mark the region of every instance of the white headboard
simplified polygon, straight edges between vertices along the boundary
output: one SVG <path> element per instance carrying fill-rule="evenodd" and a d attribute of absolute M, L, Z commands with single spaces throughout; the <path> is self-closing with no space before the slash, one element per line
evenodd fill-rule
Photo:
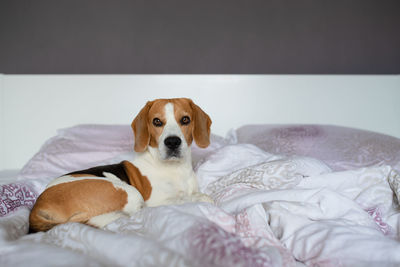
<path fill-rule="evenodd" d="M 19 168 L 38 150 L 45 140 L 56 134 L 57 129 L 84 123 L 119 124 L 129 124 L 146 101 L 157 98 L 190 97 L 207 112 L 213 120 L 212 132 L 224 136 L 228 130 L 247 124 L 263 123 L 274 124 L 300 123 L 305 124 L 329 124 L 353 127 L 389 134 L 400 138 L 400 75 L 367 76 L 339 75 L 182 75 L 0 75 L 0 169 Z"/>

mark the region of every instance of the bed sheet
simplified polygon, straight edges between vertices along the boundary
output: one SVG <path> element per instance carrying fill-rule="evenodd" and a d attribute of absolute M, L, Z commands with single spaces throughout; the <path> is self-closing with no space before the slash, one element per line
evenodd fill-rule
<path fill-rule="evenodd" d="M 39 153 L 40 157 L 32 159 L 21 173 L 16 187 L 8 189 L 8 199 L 15 198 L 20 205 L 0 218 L 0 266 L 111 266 L 296 266 L 302 264 L 310 266 L 396 266 L 400 265 L 399 242 L 400 221 L 398 204 L 400 189 L 400 178 L 395 169 L 381 160 L 352 168 L 353 163 L 339 167 L 313 157 L 284 152 L 268 151 L 263 145 L 274 138 L 261 141 L 245 135 L 241 129 L 233 131 L 225 138 L 213 136 L 211 146 L 205 151 L 193 146 L 194 163 L 201 191 L 211 195 L 216 205 L 205 203 L 191 203 L 143 209 L 131 217 L 122 218 L 108 225 L 103 230 L 76 223 L 70 223 L 58 226 L 47 232 L 27 235 L 29 210 L 38 194 L 52 177 L 52 173 L 26 169 L 35 165 L 39 158 L 67 160 L 74 144 L 82 139 L 82 128 L 69 131 L 47 143 Z M 132 140 L 120 146 L 110 145 L 110 153 L 101 154 L 91 153 L 100 147 L 86 143 L 84 151 L 99 156 L 80 163 L 85 164 L 95 159 L 97 163 L 113 163 L 131 155 Z M 65 155 L 48 153 L 50 146 L 59 144 L 60 139 L 66 144 Z M 60 171 L 58 161 L 57 166 L 49 169 L 54 172 Z M 396 154 L 386 160 L 396 163 Z M 311 139 L 303 137 L 303 142 L 310 143 Z M 9 192 L 20 192 L 11 196 Z M 266 136 L 271 132 L 264 131 Z M 252 140 L 256 145 L 249 144 Z"/>

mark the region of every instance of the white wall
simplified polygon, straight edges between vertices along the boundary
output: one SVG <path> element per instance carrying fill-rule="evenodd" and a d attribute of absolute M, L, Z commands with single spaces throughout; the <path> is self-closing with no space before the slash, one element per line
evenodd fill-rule
<path fill-rule="evenodd" d="M 190 97 L 204 109 L 213 119 L 212 132 L 223 136 L 229 129 L 252 123 L 283 124 L 287 123 L 332 124 L 371 130 L 400 137 L 400 76 L 341 76 L 279 75 L 110 75 L 106 76 L 92 75 L 4 75 L 0 80 L 3 103 L 0 110 L 3 110 L 3 118 L 0 122 L 3 146 L 0 168 L 20 168 L 40 147 L 43 142 L 56 133 L 56 129 L 63 128 L 82 123 L 129 124 L 147 100 L 168 97 Z"/>

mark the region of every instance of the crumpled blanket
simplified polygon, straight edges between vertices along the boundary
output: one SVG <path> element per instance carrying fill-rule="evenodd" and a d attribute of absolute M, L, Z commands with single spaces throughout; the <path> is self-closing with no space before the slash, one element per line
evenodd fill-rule
<path fill-rule="evenodd" d="M 226 145 L 210 154 L 196 166 L 200 189 L 215 199 L 215 205 L 207 203 L 189 203 L 143 209 L 131 217 L 122 218 L 100 229 L 76 223 L 69 223 L 58 226 L 45 233 L 27 235 L 29 208 L 25 207 L 0 218 L 0 266 L 223 266 L 297 266 L 303 264 L 310 266 L 400 266 L 400 244 L 398 240 L 400 227 L 399 206 L 400 176 L 390 166 L 376 166 L 353 170 L 334 172 L 325 164 L 317 159 L 302 157 L 285 157 L 268 153 L 252 145 Z M 37 180 L 38 184 L 45 182 Z"/>

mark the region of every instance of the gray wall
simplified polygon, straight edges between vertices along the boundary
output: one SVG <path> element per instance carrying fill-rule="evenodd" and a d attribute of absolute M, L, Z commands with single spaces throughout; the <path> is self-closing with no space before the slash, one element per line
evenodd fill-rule
<path fill-rule="evenodd" d="M 274 1 L 262 0 L 258 1 L 246 0 L 241 1 L 223 0 L 156 0 L 130 1 L 108 0 L 31 1 L 1 0 L 0 5 L 0 73 L 15 74 L 106 74 L 119 73 L 142 74 L 185 73 L 280 74 L 400 74 L 400 1 L 342 0 L 318 0 L 300 1 L 278 0 Z"/>

